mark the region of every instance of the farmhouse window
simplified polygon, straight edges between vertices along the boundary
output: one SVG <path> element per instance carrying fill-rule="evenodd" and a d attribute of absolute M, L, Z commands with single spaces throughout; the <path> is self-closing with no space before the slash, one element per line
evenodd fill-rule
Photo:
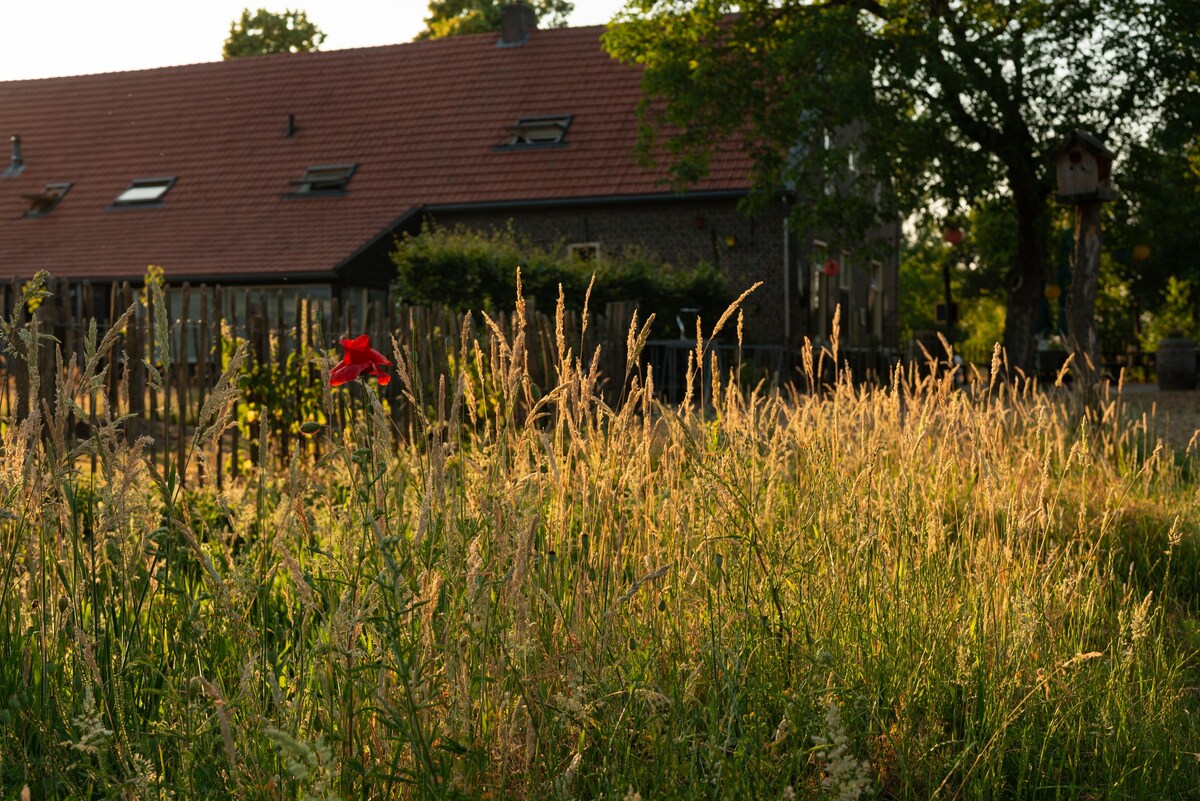
<path fill-rule="evenodd" d="M 550 116 L 528 117 L 518 119 L 515 124 L 507 127 L 509 138 L 506 147 L 520 147 L 562 145 L 573 118 L 572 115 L 552 115 Z"/>
<path fill-rule="evenodd" d="M 295 186 L 294 195 L 324 195 L 339 194 L 345 191 L 345 187 L 356 170 L 357 164 L 342 164 L 338 165 L 326 165 L 309 167 L 302 178 L 290 181 Z"/>
<path fill-rule="evenodd" d="M 177 179 L 174 177 L 138 179 L 131 181 L 130 185 L 113 200 L 113 206 L 144 206 L 157 204 L 172 186 Z"/>
<path fill-rule="evenodd" d="M 598 265 L 600 260 L 600 242 L 587 242 L 585 243 L 572 243 L 567 245 L 567 255 L 572 260 L 591 264 Z"/>
<path fill-rule="evenodd" d="M 878 261 L 871 261 L 871 279 L 868 297 L 868 308 L 870 309 L 872 325 L 872 333 L 875 338 L 882 338 L 883 334 L 884 304 L 884 275 L 883 264 Z"/>
<path fill-rule="evenodd" d="M 39 217 L 48 214 L 61 200 L 70 188 L 72 184 L 65 182 L 48 183 L 39 194 L 26 194 L 21 196 L 31 203 L 24 216 L 29 217 Z"/>
<path fill-rule="evenodd" d="M 823 267 L 828 258 L 828 247 L 825 242 L 818 240 L 813 240 L 812 258 L 810 270 L 810 284 L 809 291 L 810 311 L 815 317 L 821 308 L 822 304 L 823 274 Z"/>

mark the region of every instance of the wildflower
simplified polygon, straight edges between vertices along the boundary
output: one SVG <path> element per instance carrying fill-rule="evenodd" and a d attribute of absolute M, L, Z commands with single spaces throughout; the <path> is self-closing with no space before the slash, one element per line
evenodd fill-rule
<path fill-rule="evenodd" d="M 89 684 L 85 689 L 81 713 L 71 719 L 79 733 L 79 739 L 75 742 L 64 742 L 63 744 L 81 752 L 94 754 L 98 752 L 100 746 L 106 743 L 114 732 L 104 727 L 101 713 L 96 704 L 92 688 Z"/>
<path fill-rule="evenodd" d="M 379 370 L 379 366 L 389 366 L 393 364 L 380 353 L 370 347 L 368 336 L 364 334 L 352 340 L 342 339 L 341 344 L 344 350 L 343 360 L 331 370 L 331 386 L 337 386 L 356 379 L 366 371 L 375 376 L 381 386 L 386 385 L 391 378 L 388 374 Z"/>
<path fill-rule="evenodd" d="M 573 756 L 566 770 L 559 776 L 554 781 L 555 788 L 563 795 L 568 795 L 572 790 L 575 778 L 581 765 L 582 756 L 580 752 L 576 752 Z"/>
<path fill-rule="evenodd" d="M 839 801 L 857 801 L 873 793 L 868 764 L 857 760 L 851 752 L 850 738 L 840 716 L 840 710 L 836 702 L 831 700 L 827 709 L 826 724 L 829 733 L 828 737 L 816 736 L 812 738 L 816 745 L 825 749 L 819 756 L 822 763 L 822 785 L 830 789 Z"/>

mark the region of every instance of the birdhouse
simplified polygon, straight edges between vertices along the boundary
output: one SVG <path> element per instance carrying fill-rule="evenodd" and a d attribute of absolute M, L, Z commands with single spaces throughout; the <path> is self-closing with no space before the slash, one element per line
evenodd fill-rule
<path fill-rule="evenodd" d="M 1096 137 L 1077 129 L 1070 133 L 1060 146 L 1054 158 L 1056 167 L 1058 186 L 1057 198 L 1061 203 L 1078 204 L 1093 201 L 1105 202 L 1116 199 L 1117 195 L 1111 186 L 1111 169 L 1114 156 Z"/>

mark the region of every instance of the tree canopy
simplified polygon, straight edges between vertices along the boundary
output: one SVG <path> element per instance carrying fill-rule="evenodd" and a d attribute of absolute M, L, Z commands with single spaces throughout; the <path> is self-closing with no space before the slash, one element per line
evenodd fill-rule
<path fill-rule="evenodd" d="M 703 176 L 712 143 L 732 134 L 745 134 L 755 157 L 757 185 L 764 191 L 794 185 L 806 201 L 795 206 L 799 225 L 838 233 L 850 241 L 870 227 L 872 214 L 962 215 L 975 207 L 1002 199 L 1012 207 L 1016 244 L 1004 278 L 1007 317 L 1004 342 L 1012 364 L 1028 370 L 1033 360 L 1038 313 L 1047 281 L 1055 175 L 1050 162 L 1060 141 L 1074 127 L 1095 133 L 1122 156 L 1195 97 L 1200 6 L 1190 0 L 987 0 L 965 3 L 923 0 L 631 0 L 606 34 L 606 46 L 616 57 L 644 65 L 643 144 L 646 153 L 665 152 L 680 183 Z M 849 158 L 854 158 L 853 180 L 830 181 L 831 170 L 843 175 Z M 880 185 L 898 205 L 872 203 Z"/>
<path fill-rule="evenodd" d="M 425 21 L 427 28 L 417 35 L 417 39 L 443 38 L 449 36 L 500 31 L 501 9 L 512 0 L 430 0 L 428 7 L 429 15 Z M 567 16 L 573 11 L 575 5 L 567 0 L 526 0 L 543 27 L 560 27 L 565 25 Z"/>
<path fill-rule="evenodd" d="M 231 23 L 229 36 L 224 43 L 223 56 L 225 60 L 248 56 L 317 51 L 327 35 L 309 21 L 304 11 L 285 10 L 281 15 L 260 8 L 252 14 L 248 8 L 243 10 L 240 19 Z"/>
<path fill-rule="evenodd" d="M 1196 104 L 1196 119 L 1183 118 L 1157 131 L 1148 144 L 1134 148 L 1129 157 L 1130 174 L 1122 185 L 1127 194 L 1115 208 L 1109 248 L 1115 260 L 1114 271 L 1119 279 L 1127 285 L 1130 303 L 1149 316 L 1154 316 L 1170 296 L 1169 279 L 1175 277 L 1200 285 L 1200 179 L 1189 156 L 1200 143 L 1200 104 Z"/>

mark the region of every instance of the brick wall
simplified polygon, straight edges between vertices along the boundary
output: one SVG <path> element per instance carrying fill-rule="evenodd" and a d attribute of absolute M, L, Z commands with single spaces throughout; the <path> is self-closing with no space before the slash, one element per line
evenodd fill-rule
<path fill-rule="evenodd" d="M 760 279 L 764 283 L 745 303 L 745 333 L 748 344 L 799 344 L 804 335 L 813 336 L 820 325 L 811 316 L 809 298 L 801 296 L 801 287 L 809 286 L 813 237 L 790 235 L 785 227 L 787 207 L 782 201 L 753 218 L 738 211 L 735 199 L 714 200 L 674 199 L 665 201 L 583 206 L 553 206 L 500 210 L 430 214 L 430 220 L 446 227 L 460 225 L 483 230 L 511 228 L 541 246 L 598 243 L 603 256 L 615 256 L 629 246 L 676 266 L 689 267 L 704 262 L 717 266 L 736 295 Z M 896 264 L 894 254 L 884 257 L 884 335 L 881 343 L 859 325 L 859 311 L 843 312 L 843 331 L 850 331 L 849 321 L 855 323 L 853 345 L 894 344 L 896 336 Z M 869 282 L 858 276 L 857 287 L 852 279 L 850 294 L 840 297 L 858 306 L 866 303 Z M 841 246 L 829 246 L 840 258 Z M 831 297 L 839 298 L 836 286 Z M 716 321 L 705 321 L 707 329 Z"/>

